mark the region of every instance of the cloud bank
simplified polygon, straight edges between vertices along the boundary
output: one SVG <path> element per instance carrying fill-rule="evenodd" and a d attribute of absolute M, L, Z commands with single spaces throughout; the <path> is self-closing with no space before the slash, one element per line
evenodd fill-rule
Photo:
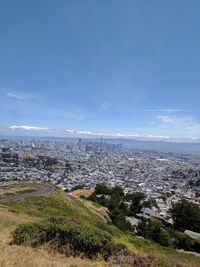
<path fill-rule="evenodd" d="M 42 127 L 25 125 L 13 125 L 6 129 L 8 134 L 17 135 L 30 136 L 63 137 L 71 137 L 94 138 L 101 138 L 99 137 L 108 138 L 128 139 L 143 140 L 148 140 L 161 141 L 184 142 L 200 142 L 200 139 L 195 138 L 191 136 L 180 138 L 173 137 L 166 135 L 136 134 L 113 133 L 109 132 L 98 132 L 86 130 L 61 129 L 54 129 L 46 127 Z M 160 118 L 160 120 L 162 120 L 166 123 L 171 123 L 171 119 L 167 117 Z M 3 132 L 6 132 L 5 128 Z"/>

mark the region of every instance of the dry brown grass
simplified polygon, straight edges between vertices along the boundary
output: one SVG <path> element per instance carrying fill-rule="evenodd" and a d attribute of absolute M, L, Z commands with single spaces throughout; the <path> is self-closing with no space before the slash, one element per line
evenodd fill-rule
<path fill-rule="evenodd" d="M 110 221 L 110 219 L 108 215 L 108 209 L 105 207 L 99 206 L 94 203 L 94 202 L 82 200 L 80 197 L 80 196 L 84 196 L 87 197 L 93 193 L 94 191 L 94 189 L 78 189 L 80 190 L 76 190 L 68 194 L 78 199 L 83 202 L 86 207 L 90 209 L 89 210 L 93 211 L 94 213 L 102 218 L 107 221 Z"/>
<path fill-rule="evenodd" d="M 26 222 L 35 220 L 35 218 L 24 215 L 21 215 L 10 212 L 4 207 L 2 206 L 0 206 L 0 243 L 8 243 L 10 239 L 10 235 L 13 230 L 15 229 L 18 224 Z"/>
<path fill-rule="evenodd" d="M 47 247 L 38 248 L 37 250 L 30 247 L 17 246 L 13 245 L 9 246 L 11 232 L 13 231 L 18 224 L 30 221 L 39 220 L 41 219 L 22 214 L 19 214 L 8 211 L 6 207 L 2 204 L 0 207 L 0 267 L 54 267 L 96 267 L 129 266 L 128 264 L 131 258 L 119 258 L 113 263 L 107 263 L 100 260 L 95 262 L 85 259 L 69 257 L 53 252 Z M 199 267 L 200 263 L 199 259 L 192 256 L 179 254 L 180 256 L 173 250 L 169 251 L 165 251 L 159 247 L 152 244 L 147 244 L 144 242 L 136 239 L 127 240 L 131 236 L 123 235 L 115 235 L 117 245 L 118 244 L 125 244 L 128 250 L 139 256 L 143 256 L 152 255 L 158 264 L 154 266 L 164 267 L 168 266 L 185 267 Z M 106 221 L 106 218 L 103 210 L 89 201 L 85 200 L 73 195 L 58 191 L 54 191 L 49 194 L 56 197 L 71 206 L 79 212 L 80 208 L 83 214 L 89 212 L 102 218 Z M 143 267 L 147 267 L 147 265 L 142 265 Z M 84 207 L 88 207 L 88 209 L 84 209 Z"/>
<path fill-rule="evenodd" d="M 0 244 L 0 267 L 15 267 L 13 266 L 20 267 L 108 267 L 112 266 L 103 262 L 93 262 L 89 260 L 76 257 L 77 258 L 70 257 L 68 258 L 60 254 L 55 253 L 51 252 L 46 249 L 35 249 L 28 247 L 19 246 Z"/>
<path fill-rule="evenodd" d="M 91 210 L 96 214 L 101 217 L 106 221 L 110 221 L 110 218 L 108 214 L 108 209 L 105 207 L 99 207 L 95 206 L 95 204 L 89 201 L 86 201 L 85 204 L 85 206 L 89 208 Z"/>
<path fill-rule="evenodd" d="M 0 207 L 0 267 L 53 267 L 99 267 L 105 267 L 112 266 L 102 262 L 93 262 L 86 259 L 82 259 L 78 257 L 75 258 L 71 257 L 68 258 L 63 255 L 56 253 L 52 252 L 47 248 L 34 249 L 30 247 L 17 246 L 13 245 L 9 245 L 11 238 L 11 232 L 15 229 L 17 225 L 25 222 L 32 221 L 36 220 L 36 218 L 24 215 L 13 213 L 9 211 L 2 205 Z"/>
<path fill-rule="evenodd" d="M 76 197 L 80 197 L 81 195 L 85 195 L 83 196 L 87 197 L 93 193 L 94 191 L 94 189 L 79 189 L 77 190 L 76 190 L 72 192 L 71 191 L 71 195 L 75 196 Z"/>

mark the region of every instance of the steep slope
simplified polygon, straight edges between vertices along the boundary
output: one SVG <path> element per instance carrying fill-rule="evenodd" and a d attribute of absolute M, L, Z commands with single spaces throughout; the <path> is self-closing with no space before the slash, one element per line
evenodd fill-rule
<path fill-rule="evenodd" d="M 0 267 L 15 266 L 60 266 L 130 266 L 182 266 L 195 267 L 200 266 L 200 258 L 194 256 L 176 252 L 175 250 L 161 247 L 151 242 L 137 238 L 136 236 L 122 232 L 110 223 L 105 211 L 102 212 L 102 208 L 94 205 L 92 203 L 82 199 L 75 195 L 71 195 L 57 190 L 46 196 L 35 197 L 24 200 L 2 204 L 0 210 Z M 130 256 L 121 255 L 110 259 L 108 263 L 101 259 L 97 259 L 92 261 L 85 258 L 75 257 L 66 257 L 50 249 L 48 245 L 37 248 L 26 247 L 13 245 L 8 245 L 12 238 L 11 233 L 19 224 L 30 221 L 35 221 L 48 220 L 51 218 L 62 218 L 63 220 L 70 221 L 84 225 L 91 226 L 96 228 L 111 235 L 113 243 L 123 245 Z"/>

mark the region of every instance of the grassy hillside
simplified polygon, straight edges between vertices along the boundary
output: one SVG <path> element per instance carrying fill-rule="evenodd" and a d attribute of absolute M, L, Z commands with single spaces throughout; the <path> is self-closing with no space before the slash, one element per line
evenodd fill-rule
<path fill-rule="evenodd" d="M 100 207 L 94 205 L 90 202 L 78 198 L 78 196 L 71 195 L 58 191 L 46 196 L 36 197 L 15 202 L 5 203 L 0 207 L 0 267 L 15 266 L 62 266 L 118 266 L 129 266 L 132 261 L 130 254 L 134 255 L 135 266 L 166 266 L 182 266 L 195 267 L 200 266 L 200 258 L 194 256 L 176 252 L 175 250 L 161 247 L 149 241 L 140 239 L 133 235 L 124 233 L 119 230 L 109 222 L 106 212 Z M 48 220 L 53 218 L 61 218 L 65 222 L 72 221 L 81 225 L 94 227 L 105 233 L 111 235 L 113 243 L 123 245 L 129 255 L 125 257 L 122 255 L 117 258 L 111 259 L 107 262 L 99 258 L 94 261 L 86 259 L 81 259 L 80 257 L 70 258 L 53 251 L 47 246 L 43 246 L 39 248 L 34 248 L 12 245 L 8 245 L 11 240 L 11 232 L 20 224 L 26 222 Z"/>
<path fill-rule="evenodd" d="M 20 187 L 8 188 L 4 187 L 3 190 L 1 187 L 0 192 L 0 196 L 10 196 L 18 194 L 28 193 L 30 192 L 34 192 L 37 190 L 33 187 L 23 186 L 18 186 Z"/>

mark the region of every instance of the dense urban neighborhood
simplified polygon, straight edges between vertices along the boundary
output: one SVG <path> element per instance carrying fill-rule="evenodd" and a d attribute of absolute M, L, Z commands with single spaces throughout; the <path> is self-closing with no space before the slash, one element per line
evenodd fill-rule
<path fill-rule="evenodd" d="M 117 186 L 121 186 L 126 194 L 136 192 L 140 192 L 144 193 L 147 199 L 151 198 L 156 199 L 157 206 L 152 209 L 145 209 L 144 212 L 146 217 L 154 215 L 168 218 L 168 212 L 172 205 L 183 198 L 197 204 L 200 204 L 200 157 L 191 155 L 187 155 L 167 153 L 159 153 L 148 151 L 135 151 L 124 148 L 122 144 L 113 144 L 106 142 L 102 139 L 94 141 L 85 141 L 81 139 L 73 142 L 49 141 L 33 140 L 0 140 L 0 179 L 2 184 L 13 181 L 30 180 L 34 181 L 38 180 L 52 184 L 66 191 L 69 191 L 76 187 L 93 188 L 101 182 L 111 188 Z"/>

